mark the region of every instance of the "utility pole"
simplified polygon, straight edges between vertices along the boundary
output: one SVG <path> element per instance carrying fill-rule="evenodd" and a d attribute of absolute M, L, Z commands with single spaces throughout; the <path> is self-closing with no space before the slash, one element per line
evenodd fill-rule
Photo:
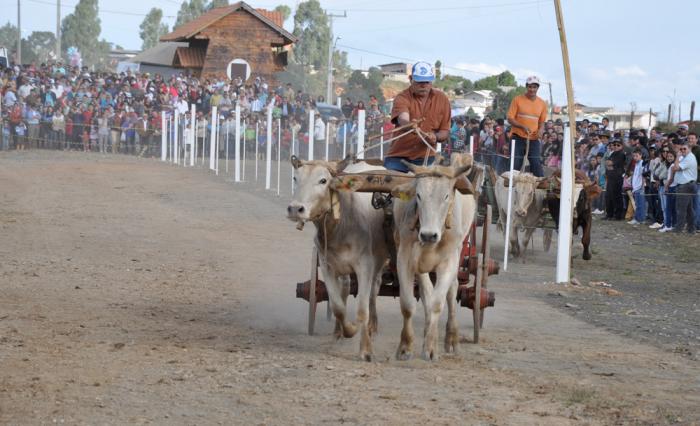
<path fill-rule="evenodd" d="M 345 10 L 342 15 L 336 15 L 331 13 L 327 14 L 329 21 L 329 30 L 330 34 L 328 52 L 328 69 L 327 82 L 326 103 L 333 104 L 332 99 L 332 86 L 333 76 L 332 72 L 333 64 L 333 51 L 335 43 L 334 44 L 333 27 L 333 17 L 346 18 L 348 13 Z"/>
<path fill-rule="evenodd" d="M 548 82 L 549 94 L 550 101 L 549 110 L 549 118 L 550 120 L 553 119 L 553 101 L 552 90 L 552 86 L 551 82 Z"/>
<path fill-rule="evenodd" d="M 17 53 L 16 57 L 17 65 L 21 65 L 22 63 L 21 56 L 21 7 L 20 0 L 17 0 L 17 25 L 18 29 L 17 44 Z"/>
<path fill-rule="evenodd" d="M 690 118 L 691 126 L 694 119 L 695 105 L 695 101 L 693 101 L 691 102 L 690 111 Z"/>
<path fill-rule="evenodd" d="M 667 117 L 667 121 L 669 124 L 672 123 L 672 104 L 669 104 L 668 107 Z"/>
<path fill-rule="evenodd" d="M 566 85 L 567 101 L 569 120 L 569 131 L 565 133 L 562 155 L 559 226 L 557 255 L 556 278 L 556 283 L 568 283 L 572 277 L 570 273 L 573 211 L 574 163 L 574 149 L 572 141 L 576 139 L 576 113 L 574 109 L 574 93 L 572 84 L 568 49 L 560 0 L 554 0 L 557 24 L 560 40 Z"/>
<path fill-rule="evenodd" d="M 61 58 L 61 5 L 61 1 L 57 0 L 57 5 L 56 28 L 56 50 L 55 55 L 57 60 Z"/>

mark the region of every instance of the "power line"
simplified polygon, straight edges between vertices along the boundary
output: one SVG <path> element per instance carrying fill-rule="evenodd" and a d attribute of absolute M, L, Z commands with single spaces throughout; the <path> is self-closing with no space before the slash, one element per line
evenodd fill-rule
<path fill-rule="evenodd" d="M 98 7 L 98 13 L 105 13 L 122 15 L 131 16 L 147 16 L 147 14 L 141 13 L 128 12 L 112 10 L 104 9 Z M 50 5 L 55 6 L 56 2 L 40 0 L 27 0 L 34 3 Z M 70 5 L 68 4 L 62 4 L 60 8 L 75 8 L 75 4 Z M 176 16 L 172 15 L 164 15 L 163 18 L 176 18 Z"/>
<path fill-rule="evenodd" d="M 423 12 L 444 11 L 469 10 L 487 8 L 493 8 L 526 5 L 532 5 L 541 3 L 544 0 L 535 0 L 533 1 L 518 2 L 495 4 L 463 6 L 428 8 L 415 8 L 411 9 L 405 8 L 381 9 L 346 9 L 350 12 L 388 12 L 392 13 L 409 12 Z M 336 9 L 328 9 L 332 11 Z"/>

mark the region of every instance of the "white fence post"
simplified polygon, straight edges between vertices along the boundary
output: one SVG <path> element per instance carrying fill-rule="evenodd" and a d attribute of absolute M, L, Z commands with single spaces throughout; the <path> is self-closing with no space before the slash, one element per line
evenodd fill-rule
<path fill-rule="evenodd" d="M 271 187 L 271 166 L 272 144 L 272 104 L 269 104 L 267 110 L 267 127 L 266 150 L 266 170 L 265 185 L 265 189 L 269 190 Z"/>
<path fill-rule="evenodd" d="M 570 127 L 565 127 L 564 132 L 564 138 L 562 150 L 561 183 L 559 224 L 557 248 L 556 283 L 568 283 L 570 280 L 571 245 L 572 239 L 573 207 L 573 190 L 574 182 L 573 167 L 571 155 L 571 131 Z"/>
<path fill-rule="evenodd" d="M 241 137 L 241 126 L 240 105 L 237 101 L 235 108 L 235 149 L 234 147 L 235 155 L 234 178 L 235 182 L 241 182 L 241 173 L 240 169 L 241 165 L 240 157 L 241 153 L 241 143 L 240 145 Z"/>
<path fill-rule="evenodd" d="M 330 119 L 329 121 L 326 125 L 325 130 L 326 128 L 325 141 L 325 161 L 329 161 L 329 156 L 330 136 Z"/>
<path fill-rule="evenodd" d="M 211 108 L 211 124 L 210 141 L 209 148 L 210 146 L 209 159 L 209 166 L 210 170 L 216 170 L 215 159 L 215 155 L 217 136 L 218 113 L 216 105 Z"/>
<path fill-rule="evenodd" d="M 309 111 L 308 142 L 308 160 L 314 160 L 314 132 L 315 124 L 314 120 L 315 116 L 315 112 L 313 108 Z"/>
<path fill-rule="evenodd" d="M 254 153 L 255 151 L 255 180 L 257 183 L 258 179 L 258 168 L 259 146 L 258 140 L 259 134 L 259 121 L 256 120 L 255 143 L 254 141 L 255 148 Z"/>
<path fill-rule="evenodd" d="M 295 140 L 296 135 L 292 132 L 291 153 L 292 155 L 296 155 L 296 151 Z M 291 171 L 291 180 L 290 178 L 291 186 L 291 190 L 292 196 L 294 193 L 294 178 L 293 180 L 294 174 L 294 169 L 292 166 Z M 291 159 L 291 154 L 290 157 Z"/>
<path fill-rule="evenodd" d="M 347 153 L 347 138 L 348 124 L 346 120 L 343 124 L 343 144 L 342 153 L 343 159 L 346 157 Z"/>
<path fill-rule="evenodd" d="M 162 131 L 161 140 L 161 161 L 167 161 L 167 133 L 166 112 L 161 110 L 161 133 Z"/>
<path fill-rule="evenodd" d="M 197 139 L 196 134 L 196 107 L 193 102 L 191 107 L 190 120 L 190 126 L 191 130 L 190 139 L 190 165 L 192 168 L 195 164 Z"/>
<path fill-rule="evenodd" d="M 515 139 L 512 139 L 511 143 L 510 158 L 510 166 L 509 183 L 508 196 L 507 213 L 505 234 L 504 251 L 504 271 L 507 271 L 508 260 L 509 242 L 511 223 L 512 201 L 513 183 L 514 179 L 513 174 L 514 169 L 515 151 Z"/>
<path fill-rule="evenodd" d="M 278 130 L 277 159 L 277 194 L 279 197 L 280 193 L 280 182 L 281 162 L 281 139 L 282 135 L 281 130 L 281 120 L 282 119 L 278 118 Z"/>
<path fill-rule="evenodd" d="M 356 149 L 358 159 L 364 159 L 365 157 L 364 147 L 365 143 L 365 122 L 366 110 L 358 110 L 358 120 L 357 143 L 357 151 Z"/>
<path fill-rule="evenodd" d="M 174 109 L 173 134 L 173 154 L 171 159 L 174 163 L 179 165 L 179 138 L 180 134 L 179 127 L 180 122 L 179 117 L 179 111 L 176 109 Z"/>
<path fill-rule="evenodd" d="M 246 121 L 243 121 L 242 124 L 242 132 L 241 132 L 243 137 L 242 154 L 242 167 L 241 180 L 245 182 L 246 162 L 247 153 L 246 138 Z"/>

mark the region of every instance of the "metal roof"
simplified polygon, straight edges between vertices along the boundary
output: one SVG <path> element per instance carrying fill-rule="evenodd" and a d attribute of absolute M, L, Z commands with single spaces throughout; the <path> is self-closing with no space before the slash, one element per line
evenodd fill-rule
<path fill-rule="evenodd" d="M 129 62 L 159 65 L 172 66 L 174 57 L 177 49 L 180 47 L 187 47 L 189 43 L 183 42 L 169 42 L 167 43 L 159 43 L 155 46 L 140 53 L 132 58 L 129 59 Z"/>
<path fill-rule="evenodd" d="M 199 47 L 178 47 L 175 54 L 174 65 L 178 65 L 185 68 L 202 68 L 204 65 L 206 54 L 206 49 Z"/>

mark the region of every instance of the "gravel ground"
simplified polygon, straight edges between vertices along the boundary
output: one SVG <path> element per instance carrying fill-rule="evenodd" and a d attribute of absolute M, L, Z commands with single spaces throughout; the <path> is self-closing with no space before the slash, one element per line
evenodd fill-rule
<path fill-rule="evenodd" d="M 295 283 L 308 278 L 312 228 L 299 232 L 283 215 L 290 190 L 284 180 L 280 197 L 252 182 L 233 186 L 228 175 L 217 176 L 200 168 L 190 169 L 132 157 L 44 151 L 0 154 L 0 424 L 242 424 L 402 424 L 406 423 L 503 425 L 700 424 L 700 368 L 691 346 L 678 350 L 684 327 L 697 334 L 697 312 L 690 309 L 697 296 L 692 285 L 691 263 L 672 262 L 683 239 L 649 234 L 650 245 L 668 254 L 642 253 L 656 261 L 655 270 L 676 280 L 662 288 L 640 264 L 653 264 L 617 254 L 642 247 L 610 236 L 614 226 L 595 224 L 594 261 L 573 263 L 582 286 L 556 286 L 548 282 L 554 275 L 553 254 L 536 249 L 525 261 L 513 260 L 507 270 L 489 280 L 489 287 L 497 293 L 496 307 L 487 309 L 480 345 L 471 344 L 471 311 L 460 308 L 460 354 L 442 356 L 438 362 L 393 360 L 402 322 L 397 299 L 383 298 L 378 301 L 380 332 L 373 340 L 377 362 L 368 363 L 357 360 L 358 339 L 333 340 L 332 324 L 319 315 L 316 336 L 306 335 L 307 302 L 295 298 Z M 611 288 L 589 287 L 588 281 L 608 281 L 621 295 L 602 295 Z M 491 227 L 492 254 L 502 253 L 502 237 Z M 421 345 L 422 312 L 413 320 Z M 642 327 L 666 333 L 665 340 L 647 334 Z M 248 181 L 254 174 L 253 163 L 247 164 Z"/>

